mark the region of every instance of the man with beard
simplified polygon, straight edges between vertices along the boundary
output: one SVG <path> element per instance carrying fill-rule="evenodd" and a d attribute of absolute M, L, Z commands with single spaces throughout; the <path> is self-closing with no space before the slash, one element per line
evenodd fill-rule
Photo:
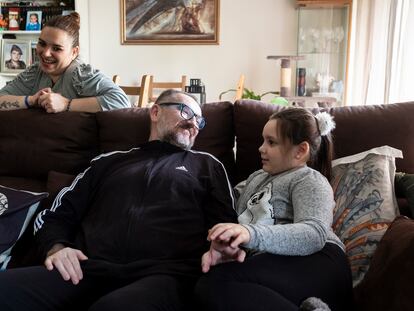
<path fill-rule="evenodd" d="M 0 274 L 0 310 L 130 310 L 135 307 L 139 310 L 182 310 L 201 271 L 200 264 L 201 255 L 208 249 L 207 230 L 218 222 L 236 222 L 232 191 L 223 165 L 211 155 L 190 150 L 198 133 L 205 125 L 200 106 L 192 96 L 181 91 L 167 90 L 160 95 L 150 111 L 151 127 L 149 142 L 129 151 L 115 152 L 99 156 L 91 161 L 91 166 L 77 176 L 72 185 L 59 193 L 50 210 L 45 210 L 38 215 L 35 222 L 36 239 L 45 259 L 44 266 L 13 269 Z"/>

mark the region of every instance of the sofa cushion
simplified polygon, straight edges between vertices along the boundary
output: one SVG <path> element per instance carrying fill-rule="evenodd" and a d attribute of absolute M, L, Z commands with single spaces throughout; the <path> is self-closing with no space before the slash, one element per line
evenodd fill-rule
<path fill-rule="evenodd" d="M 34 179 L 22 177 L 0 176 L 0 185 L 1 185 L 12 188 L 29 191 L 38 192 L 45 192 L 46 190 L 46 179 Z"/>
<path fill-rule="evenodd" d="M 196 139 L 193 149 L 210 153 L 219 159 L 225 166 L 231 182 L 234 184 L 235 180 L 235 159 L 234 150 L 233 150 L 235 141 L 234 137 L 233 104 L 229 102 L 219 102 L 215 103 L 203 104 L 202 111 L 207 123 L 206 127 L 201 131 L 199 133 Z"/>
<path fill-rule="evenodd" d="M 405 159 L 396 159 L 397 170 L 409 173 L 414 173 L 414 145 L 411 138 L 414 134 L 414 124 L 411 120 L 414 113 L 414 103 L 399 103 L 386 105 L 337 107 L 324 109 L 335 117 L 336 127 L 333 133 L 335 154 L 336 158 L 352 155 L 378 146 L 388 145 L 403 151 Z M 245 179 L 254 171 L 261 168 L 260 157 L 257 149 L 262 141 L 261 134 L 264 124 L 272 113 L 286 108 L 253 100 L 236 101 L 234 114 L 237 150 L 236 155 L 237 181 L 241 181 Z M 318 108 L 311 108 L 313 113 L 317 112 Z"/>
<path fill-rule="evenodd" d="M 414 300 L 412 291 L 414 276 L 414 221 L 404 216 L 398 216 L 392 223 L 386 232 L 378 246 L 373 256 L 369 269 L 361 283 L 354 290 L 354 295 L 358 310 L 371 311 L 386 311 L 390 310 L 409 311 L 413 310 Z"/>
<path fill-rule="evenodd" d="M 0 271 L 6 268 L 11 258 L 10 254 L 13 247 L 26 229 L 38 207 L 40 200 L 47 196 L 47 193 L 36 193 L 18 190 L 16 189 L 0 186 Z"/>
<path fill-rule="evenodd" d="M 354 287 L 362 280 L 369 266 L 371 258 L 378 244 L 389 225 L 398 214 L 398 207 L 394 193 L 395 157 L 402 157 L 401 151 L 385 146 L 351 156 L 338 159 L 333 162 L 333 176 L 332 183 L 336 205 L 334 210 L 333 229 L 346 246 L 346 251 L 351 267 Z"/>
<path fill-rule="evenodd" d="M 262 133 L 263 128 L 270 116 L 274 113 L 284 109 L 289 109 L 289 107 L 266 103 L 254 100 L 240 100 L 235 102 L 234 107 L 234 112 L 236 143 L 236 172 L 237 170 L 236 183 L 245 180 L 251 174 L 262 167 L 260 156 L 258 149 L 263 142 Z M 316 114 L 321 109 L 317 108 L 311 108 L 312 113 Z"/>
<path fill-rule="evenodd" d="M 339 107 L 331 108 L 328 112 L 333 115 L 336 123 L 336 127 L 333 133 L 334 139 L 336 157 L 342 157 L 358 153 L 378 146 L 387 145 L 403 151 L 404 159 L 396 159 L 396 165 L 397 171 L 409 173 L 414 173 L 414 144 L 412 138 L 414 135 L 414 122 L 411 120 L 414 115 L 414 103 L 403 103 L 383 105 L 357 106 Z"/>
<path fill-rule="evenodd" d="M 131 108 L 112 111 L 97 112 L 97 120 L 99 128 L 99 135 L 101 152 L 108 152 L 118 150 L 127 150 L 147 141 L 150 133 L 150 126 L 149 109 L 145 108 Z M 234 144 L 233 115 L 233 105 L 229 102 L 216 102 L 202 105 L 203 116 L 206 118 L 207 126 L 201 131 L 196 139 L 193 149 L 208 152 L 212 154 L 222 161 L 231 177 L 233 174 L 235 163 L 233 150 Z"/>
<path fill-rule="evenodd" d="M 236 143 L 236 164 L 237 172 L 236 181 L 237 183 L 246 179 L 253 172 L 261 168 L 261 164 L 260 155 L 258 151 L 259 146 L 262 144 L 262 131 L 271 114 L 283 108 L 280 106 L 268 104 L 253 100 L 241 100 L 234 103 L 234 111 Z"/>
<path fill-rule="evenodd" d="M 145 108 L 129 108 L 117 110 L 98 112 L 96 115 L 99 131 L 99 142 L 100 152 L 103 153 L 119 150 L 128 150 L 147 141 L 150 133 L 150 123 L 149 110 Z"/>
<path fill-rule="evenodd" d="M 41 109 L 28 109 L 30 110 L 0 111 L 0 176 L 12 176 L 46 180 L 49 170 L 55 170 L 66 173 L 76 174 L 89 165 L 89 161 L 98 153 L 98 138 L 95 114 L 75 112 L 50 114 Z"/>

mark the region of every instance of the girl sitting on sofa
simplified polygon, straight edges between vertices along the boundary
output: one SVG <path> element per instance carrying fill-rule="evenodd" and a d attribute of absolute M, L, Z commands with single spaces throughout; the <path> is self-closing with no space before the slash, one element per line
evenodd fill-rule
<path fill-rule="evenodd" d="M 66 111 L 77 111 L 96 112 L 102 110 L 107 110 L 130 107 L 129 99 L 122 90 L 107 77 L 98 71 L 92 69 L 90 65 L 85 64 L 78 58 L 79 52 L 79 40 L 80 18 L 78 13 L 74 12 L 69 15 L 55 17 L 46 22 L 38 40 L 36 51 L 39 61 L 34 64 L 21 73 L 12 81 L 0 90 L 0 110 L 6 110 L 23 109 L 35 107 L 41 107 L 49 113 L 56 113 Z"/>
<path fill-rule="evenodd" d="M 218 224 L 210 229 L 208 238 L 211 242 L 210 250 L 202 256 L 202 270 L 207 273 L 212 266 L 218 265 L 200 279 L 196 287 L 196 295 L 202 310 L 297 310 L 301 306 L 306 309 L 304 301 L 309 297 L 318 297 L 328 304 L 332 310 L 351 310 L 352 296 L 352 279 L 343 244 L 331 229 L 334 205 L 333 192 L 328 180 L 331 173 L 331 163 L 333 148 L 330 132 L 335 126 L 331 116 L 325 112 L 314 115 L 303 107 L 283 110 L 271 116 L 263 130 L 263 143 L 259 149 L 262 161 L 262 169 L 251 174 L 244 185 L 235 187 L 240 191 L 236 206 L 239 224 L 227 223 Z"/>

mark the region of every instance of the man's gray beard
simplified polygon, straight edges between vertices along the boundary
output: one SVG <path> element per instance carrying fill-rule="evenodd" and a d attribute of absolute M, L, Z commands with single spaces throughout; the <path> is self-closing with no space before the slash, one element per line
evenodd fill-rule
<path fill-rule="evenodd" d="M 160 136 L 160 140 L 171 144 L 181 148 L 185 150 L 190 150 L 193 145 L 193 143 L 187 143 L 187 140 L 183 141 L 180 139 L 180 135 L 172 131 L 170 131 L 166 133 L 161 137 Z"/>

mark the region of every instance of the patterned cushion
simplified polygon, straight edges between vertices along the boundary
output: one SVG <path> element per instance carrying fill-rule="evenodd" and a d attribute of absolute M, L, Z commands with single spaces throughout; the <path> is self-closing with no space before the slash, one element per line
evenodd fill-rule
<path fill-rule="evenodd" d="M 333 175 L 332 184 L 334 191 L 336 205 L 334 212 L 333 228 L 335 232 L 345 244 L 348 258 L 350 262 L 353 278 L 354 287 L 362 280 L 369 267 L 370 260 L 379 242 L 390 224 L 398 214 L 398 208 L 394 192 L 395 157 L 402 157 L 402 151 L 387 146 L 379 147 L 365 152 L 333 161 Z"/>
<path fill-rule="evenodd" d="M 40 200 L 47 196 L 47 193 L 36 193 L 9 188 L 0 186 L 0 270 L 5 269 L 10 259 L 10 254 L 13 247 L 25 230 L 33 215 L 36 211 Z"/>

